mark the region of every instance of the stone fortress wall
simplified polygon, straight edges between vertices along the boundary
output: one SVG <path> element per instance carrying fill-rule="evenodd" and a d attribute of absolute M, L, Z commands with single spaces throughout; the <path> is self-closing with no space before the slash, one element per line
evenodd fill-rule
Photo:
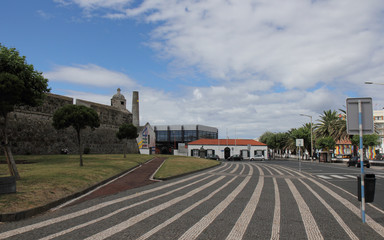
<path fill-rule="evenodd" d="M 19 107 L 13 112 L 9 114 L 8 133 L 11 149 L 14 154 L 59 154 L 62 149 L 68 149 L 70 154 L 74 154 L 78 153 L 77 139 L 75 130 L 71 127 L 61 130 L 56 130 L 52 125 L 53 113 L 58 109 L 67 104 L 73 104 L 73 98 L 48 93 L 42 105 L 38 107 Z M 106 154 L 115 153 L 123 153 L 123 142 L 116 137 L 116 133 L 119 127 L 124 123 L 132 123 L 132 114 L 127 110 L 119 109 L 113 106 L 109 106 L 81 100 L 76 100 L 76 104 L 94 108 L 100 117 L 100 127 L 93 131 L 88 128 L 82 131 L 82 140 L 84 148 L 90 150 L 90 153 L 102 153 Z M 137 144 L 135 140 L 131 140 L 128 145 L 128 153 L 137 153 Z"/>

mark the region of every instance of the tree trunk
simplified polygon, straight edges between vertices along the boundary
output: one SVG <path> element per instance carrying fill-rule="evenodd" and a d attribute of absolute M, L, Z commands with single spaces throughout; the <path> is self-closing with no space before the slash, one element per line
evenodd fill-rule
<path fill-rule="evenodd" d="M 83 166 L 82 151 L 81 138 L 80 134 L 80 130 L 76 130 L 77 132 L 78 145 L 78 149 L 80 157 L 80 166 Z"/>
<path fill-rule="evenodd" d="M 16 180 L 20 180 L 20 176 L 18 172 L 16 164 L 14 160 L 13 155 L 9 146 L 8 138 L 6 129 L 7 131 L 8 114 L 5 114 L 4 116 L 3 114 L 4 120 L 3 128 L 1 129 L 3 136 L 3 141 L 1 145 L 3 146 L 4 151 L 10 174 L 16 178 Z"/>
<path fill-rule="evenodd" d="M 128 140 L 127 138 L 124 142 L 123 153 L 124 151 L 124 158 L 126 158 L 126 154 L 128 146 Z"/>

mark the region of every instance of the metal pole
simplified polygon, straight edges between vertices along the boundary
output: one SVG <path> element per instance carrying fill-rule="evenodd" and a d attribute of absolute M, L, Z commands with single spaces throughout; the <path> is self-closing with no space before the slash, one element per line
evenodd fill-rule
<path fill-rule="evenodd" d="M 301 155 L 300 148 L 301 148 L 299 145 L 299 172 L 301 172 L 301 158 L 300 160 Z"/>
<path fill-rule="evenodd" d="M 310 131 L 311 141 L 311 152 L 310 150 L 311 157 L 311 161 L 313 161 L 313 125 L 312 116 L 310 115 L 304 114 L 300 114 L 301 116 L 305 116 L 310 118 L 311 124 L 311 131 L 310 129 L 311 133 Z"/>
<path fill-rule="evenodd" d="M 313 161 L 313 132 L 312 134 L 313 130 L 312 116 L 310 116 L 311 122 L 311 161 Z"/>
<path fill-rule="evenodd" d="M 359 119 L 359 124 L 360 150 L 359 148 L 360 154 L 360 158 L 361 178 L 361 208 L 362 222 L 365 223 L 365 195 L 364 176 L 364 167 L 363 148 L 363 139 L 362 120 L 362 111 L 361 100 L 358 101 Z"/>

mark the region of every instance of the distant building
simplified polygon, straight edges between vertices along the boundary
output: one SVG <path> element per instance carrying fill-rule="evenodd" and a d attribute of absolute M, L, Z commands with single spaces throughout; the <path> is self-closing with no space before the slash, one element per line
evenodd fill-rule
<path fill-rule="evenodd" d="M 179 145 L 183 147 L 187 143 L 203 138 L 210 139 L 218 139 L 218 128 L 201 125 L 158 125 L 153 127 L 156 135 L 156 153 L 161 154 L 172 154 L 174 149 L 175 150 L 179 149 Z"/>
<path fill-rule="evenodd" d="M 220 159 L 226 159 L 231 156 L 237 154 L 243 156 L 244 159 L 248 159 L 254 157 L 254 155 L 259 154 L 263 155 L 268 160 L 268 149 L 267 145 L 258 141 L 249 139 L 199 139 L 188 144 L 188 156 L 199 157 L 202 150 L 205 156 L 214 155 L 218 155 Z"/>
<path fill-rule="evenodd" d="M 378 146 L 379 148 L 378 150 L 382 153 L 384 153 L 384 110 L 374 110 L 373 112 L 374 124 L 375 132 L 379 135 L 380 139 L 380 145 Z"/>
<path fill-rule="evenodd" d="M 154 129 L 152 127 L 149 123 L 147 123 L 143 126 L 138 127 L 138 135 L 137 142 L 139 150 L 141 154 L 153 154 L 155 153 L 156 141 Z"/>

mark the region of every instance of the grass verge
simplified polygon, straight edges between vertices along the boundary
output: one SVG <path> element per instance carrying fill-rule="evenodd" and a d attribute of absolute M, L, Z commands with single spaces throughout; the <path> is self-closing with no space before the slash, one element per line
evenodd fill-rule
<path fill-rule="evenodd" d="M 218 161 L 201 158 L 184 157 L 176 156 L 170 156 L 165 162 L 162 166 L 157 172 L 154 177 L 160 179 L 162 179 L 181 175 L 187 173 L 194 172 L 198 170 L 204 169 L 218 165 L 220 162 Z"/>
<path fill-rule="evenodd" d="M 128 154 L 126 159 L 122 154 L 109 155 L 83 155 L 84 167 L 79 167 L 79 155 L 22 155 L 14 156 L 16 161 L 22 161 L 24 164 L 16 164 L 22 180 L 17 181 L 17 192 L 13 194 L 6 194 L 0 195 L 0 214 L 13 213 L 45 205 L 49 203 L 83 190 L 116 175 L 133 167 L 154 157 L 154 155 L 150 155 Z M 155 176 L 157 178 L 167 178 L 180 175 L 221 164 L 217 161 L 197 158 L 174 156 L 167 156 L 167 159 Z M 0 164 L 0 177 L 9 175 L 7 164 Z M 0 161 L 5 161 L 4 156 L 0 156 Z"/>
<path fill-rule="evenodd" d="M 79 167 L 79 155 L 56 155 L 24 156 L 15 156 L 15 161 L 23 161 L 23 164 L 17 164 L 18 170 L 22 180 L 17 181 L 17 192 L 13 194 L 0 195 L 0 214 L 17 212 L 36 207 L 41 206 L 90 187 L 104 180 L 116 175 L 152 158 L 154 156 L 133 154 L 124 159 L 123 155 L 83 155 L 84 167 Z M 0 177 L 9 175 L 7 164 L 0 164 Z M 0 160 L 4 161 L 4 156 Z"/>

